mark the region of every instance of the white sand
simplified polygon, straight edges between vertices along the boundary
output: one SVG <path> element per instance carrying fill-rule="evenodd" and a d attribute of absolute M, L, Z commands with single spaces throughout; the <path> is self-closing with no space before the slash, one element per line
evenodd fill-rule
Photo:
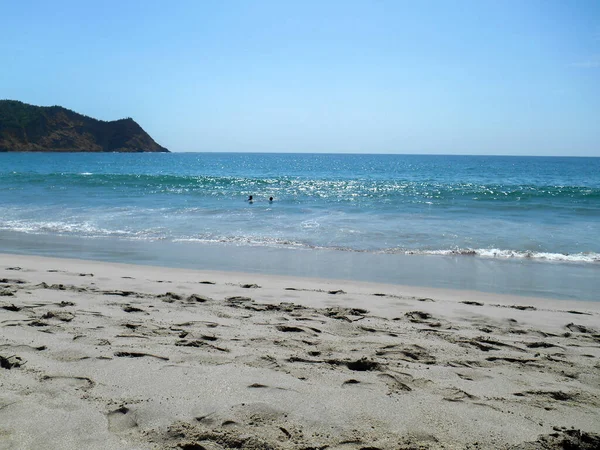
<path fill-rule="evenodd" d="M 291 449 L 504 448 L 559 448 L 564 439 L 574 440 L 583 449 L 587 439 L 597 446 L 596 436 L 572 431 L 555 432 L 554 426 L 593 432 L 600 430 L 600 303 L 564 301 L 364 283 L 218 272 L 209 272 L 0 254 L 0 449 L 273 448 Z"/>

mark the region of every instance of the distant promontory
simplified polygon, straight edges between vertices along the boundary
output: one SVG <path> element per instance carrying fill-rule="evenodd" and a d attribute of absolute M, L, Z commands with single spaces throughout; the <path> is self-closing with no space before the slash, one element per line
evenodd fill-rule
<path fill-rule="evenodd" d="M 170 152 L 165 148 L 159 145 L 132 119 L 128 118 L 112 121 L 103 121 L 91 118 L 59 106 L 43 107 L 31 105 L 19 101 L 7 100 L 0 100 L 0 152 Z"/>

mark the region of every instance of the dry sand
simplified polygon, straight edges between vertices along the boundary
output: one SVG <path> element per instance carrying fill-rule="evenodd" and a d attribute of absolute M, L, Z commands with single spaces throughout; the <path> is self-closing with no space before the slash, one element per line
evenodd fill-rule
<path fill-rule="evenodd" d="M 227 448 L 278 449 L 485 449 L 600 448 L 600 391 L 600 303 L 564 301 L 353 282 L 186 270 L 0 254 L 0 449 L 220 449 Z"/>

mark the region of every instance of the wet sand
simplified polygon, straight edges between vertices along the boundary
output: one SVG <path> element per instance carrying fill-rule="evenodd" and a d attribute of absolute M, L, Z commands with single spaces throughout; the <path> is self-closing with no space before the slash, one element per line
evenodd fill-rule
<path fill-rule="evenodd" d="M 457 289 L 513 295 L 570 300 L 597 301 L 600 290 L 600 265 L 594 263 L 554 262 L 517 258 L 488 258 L 469 255 L 431 255 L 360 252 L 320 249 L 311 249 L 234 245 L 223 243 L 207 243 L 133 240 L 19 233 L 0 230 L 1 249 L 3 253 L 52 257 L 203 270 L 268 274 L 284 276 L 321 278 L 449 289 Z"/>
<path fill-rule="evenodd" d="M 555 300 L 371 283 L 176 269 L 40 257 L 0 254 L 0 448 L 103 449 L 226 449 L 412 449 L 565 448 L 598 448 L 600 413 L 600 303 Z"/>

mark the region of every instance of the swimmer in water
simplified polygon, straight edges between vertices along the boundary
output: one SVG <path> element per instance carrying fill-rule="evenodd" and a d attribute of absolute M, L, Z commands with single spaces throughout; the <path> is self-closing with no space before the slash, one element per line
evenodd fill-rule
<path fill-rule="evenodd" d="M 269 203 L 272 203 L 273 201 L 273 197 L 271 197 L 273 196 L 269 197 Z"/>
<path fill-rule="evenodd" d="M 250 203 L 253 203 L 253 196 L 251 195 L 249 196 L 247 201 Z"/>

